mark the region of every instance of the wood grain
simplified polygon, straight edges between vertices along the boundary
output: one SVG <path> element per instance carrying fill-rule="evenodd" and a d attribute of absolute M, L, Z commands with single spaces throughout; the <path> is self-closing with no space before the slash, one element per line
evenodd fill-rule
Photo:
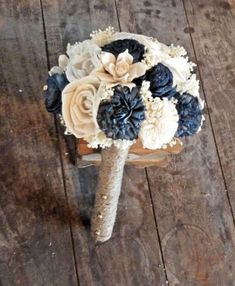
<path fill-rule="evenodd" d="M 177 138 L 174 145 L 167 145 L 166 148 L 158 149 L 154 150 L 148 149 L 143 148 L 141 141 L 137 140 L 130 148 L 125 164 L 128 165 L 133 165 L 137 167 L 144 167 L 151 166 L 166 167 L 170 159 L 170 154 L 177 154 L 181 152 L 183 148 L 182 142 Z M 77 157 L 78 155 L 77 165 L 79 168 L 83 168 L 87 166 L 94 165 L 100 165 L 101 161 L 101 149 L 92 149 L 88 147 L 88 143 L 84 140 L 79 139 L 77 142 Z"/>
<path fill-rule="evenodd" d="M 235 238 L 233 217 L 230 206 L 235 207 L 234 176 L 235 169 L 234 128 L 234 48 L 235 4 L 233 0 L 186 1 L 177 0 L 159 1 L 119 0 L 114 1 L 101 0 L 85 1 L 67 0 L 9 1 L 0 2 L 0 76 L 0 191 L 0 286 L 83 285 L 131 285 L 168 285 L 175 285 L 197 286 L 234 285 L 234 273 L 235 263 L 234 250 Z M 59 54 L 65 51 L 66 43 L 86 39 L 92 30 L 112 25 L 118 30 L 120 24 L 123 31 L 137 32 L 157 37 L 161 42 L 183 44 L 193 60 L 197 60 L 207 102 L 206 125 L 201 134 L 185 141 L 185 148 L 181 155 L 176 155 L 167 169 L 151 167 L 145 172 L 130 166 L 125 168 L 123 188 L 113 237 L 108 243 L 95 245 L 91 239 L 89 225 L 95 192 L 98 168 L 92 167 L 78 171 L 74 164 L 76 160 L 76 142 L 72 136 L 63 137 L 63 130 L 45 110 L 41 94 L 41 87 L 46 78 L 47 64 L 55 65 Z M 43 16 L 40 7 L 41 2 L 43 7 Z M 43 32 L 43 19 L 46 28 Z"/>
<path fill-rule="evenodd" d="M 1 15 L 0 20 L 0 47 L 1 51 L 0 60 L 0 126 L 0 187 L 1 191 L 0 198 L 0 284 L 5 286 L 22 285 L 77 285 L 69 226 L 67 217 L 66 204 L 60 165 L 57 140 L 53 117 L 47 114 L 43 105 L 42 90 L 42 84 L 46 76 L 47 68 L 40 6 L 38 1 L 11 1 L 1 1 L 0 6 Z"/>
<path fill-rule="evenodd" d="M 235 1 L 219 1 L 215 0 L 206 2 L 198 0 L 199 1 L 185 1 L 185 5 L 188 17 L 189 25 L 193 28 L 192 37 L 196 54 L 199 64 L 199 68 L 206 97 L 218 150 L 228 193 L 231 200 L 231 204 L 235 213 L 235 126 L 235 99 L 234 95 L 235 85 Z M 199 21 L 202 25 L 196 25 Z"/>
<path fill-rule="evenodd" d="M 95 245 L 90 236 L 90 221 L 96 187 L 97 173 L 97 168 L 93 167 L 79 170 L 70 163 L 66 140 L 62 135 L 60 143 L 67 192 L 72 221 L 72 228 L 80 285 L 121 285 L 125 286 L 140 285 L 164 285 L 165 277 L 154 219 L 144 170 L 138 170 L 130 167 L 125 170 L 123 188 L 120 201 L 116 226 L 111 240 L 101 245 Z M 59 53 L 64 52 L 67 42 L 81 41 L 88 37 L 92 30 L 99 28 L 105 28 L 111 24 L 118 31 L 118 22 L 114 2 L 102 0 L 96 1 L 54 1 L 44 0 L 43 4 L 50 63 L 55 64 Z"/>
<path fill-rule="evenodd" d="M 206 115 L 206 124 L 201 134 L 187 140 L 184 145 L 186 149 L 179 155 L 175 156 L 168 168 L 164 169 L 149 168 L 147 172 L 160 236 L 167 273 L 170 285 L 234 285 L 234 252 L 235 240 L 234 225 L 217 154 L 209 119 Z M 203 22 L 197 17 L 192 28 L 188 26 L 182 1 L 118 1 L 117 5 L 121 28 L 126 31 L 143 33 L 154 36 L 167 43 L 179 43 L 187 48 L 191 57 L 195 59 L 189 33 L 199 26 L 203 26 Z M 198 8 L 194 3 L 193 13 L 197 14 Z M 215 78 L 211 78 L 211 87 L 215 84 Z M 214 73 L 208 67 L 208 72 Z M 199 35 L 195 44 L 196 46 L 199 39 Z M 203 57 L 200 62 L 203 66 Z M 220 16 L 217 12 L 218 22 Z M 214 45 L 212 40 L 209 45 Z M 200 34 L 201 38 L 206 34 Z M 217 36 L 217 41 L 221 40 Z"/>

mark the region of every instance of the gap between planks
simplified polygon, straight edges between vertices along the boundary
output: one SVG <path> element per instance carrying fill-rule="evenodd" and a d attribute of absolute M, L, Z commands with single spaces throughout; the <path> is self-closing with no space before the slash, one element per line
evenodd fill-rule
<path fill-rule="evenodd" d="M 163 266 L 164 273 L 167 284 L 169 282 L 168 277 L 166 269 L 166 265 L 164 257 L 163 250 L 161 243 L 160 235 L 158 227 L 157 217 L 154 206 L 153 199 L 151 191 L 151 189 L 148 174 L 147 168 L 144 168 L 147 182 L 149 193 L 151 203 L 152 211 L 154 219 L 154 221 L 156 229 L 157 236 L 159 244 L 160 254 Z"/>
<path fill-rule="evenodd" d="M 114 4 L 117 18 L 119 30 L 121 33 L 121 27 L 119 15 L 117 3 L 117 0 L 114 0 Z"/>
<path fill-rule="evenodd" d="M 145 174 L 146 179 L 149 193 L 149 195 L 151 203 L 152 210 L 154 222 L 156 230 L 157 238 L 159 246 L 161 260 L 163 265 L 164 274 L 166 281 L 167 284 L 169 282 L 166 270 L 166 266 L 163 253 L 160 236 L 158 228 L 157 218 L 156 213 L 154 207 L 152 195 L 149 181 L 148 176 L 147 168 L 144 168 Z M 116 13 L 117 18 L 118 22 L 119 30 L 121 33 L 121 27 L 119 15 L 117 4 L 117 0 L 114 0 L 114 2 Z"/>
<path fill-rule="evenodd" d="M 149 195 L 151 203 L 152 210 L 154 222 L 156 230 L 157 238 L 159 246 L 161 261 L 162 259 L 163 268 L 166 281 L 167 282 L 168 282 L 168 278 L 167 275 L 165 262 L 163 254 L 162 248 L 158 226 L 156 214 L 154 207 L 153 200 L 152 196 L 151 191 L 150 185 L 148 177 L 147 168 L 144 168 L 145 174 L 146 179 L 148 187 Z M 118 21 L 119 30 L 120 32 L 122 31 L 121 28 L 120 20 L 118 10 L 117 4 L 117 0 L 114 0 L 115 8 Z"/>
<path fill-rule="evenodd" d="M 66 207 L 69 211 L 70 210 L 66 185 L 65 181 L 64 162 L 63 164 L 62 152 L 60 144 L 60 136 L 58 122 L 56 116 L 57 115 L 53 115 L 57 141 L 57 144 L 59 152 L 59 157 L 61 166 L 61 170 L 63 186 L 65 197 L 65 201 Z M 76 277 L 77 285 L 79 286 L 80 284 L 77 267 L 77 263 L 76 259 L 75 248 L 74 237 L 72 227 L 71 218 L 70 213 L 68 217 L 70 236 L 73 256 L 74 268 Z M 47 38 L 46 27 L 44 15 L 43 6 L 42 0 L 39 0 L 40 4 L 41 13 L 42 21 L 43 34 L 44 36 L 45 50 L 47 62 L 47 68 L 49 71 L 51 67 L 49 58 L 49 54 Z"/>
<path fill-rule="evenodd" d="M 216 152 L 220 168 L 223 180 L 223 182 L 225 189 L 226 195 L 228 202 L 232 218 L 234 227 L 235 227 L 235 217 L 229 193 L 223 167 L 220 154 L 219 152 L 216 138 L 211 117 L 210 110 L 207 108 L 208 112 L 208 116 L 210 125 L 211 126 L 212 134 L 215 145 Z M 206 105 L 206 107 L 210 106 L 208 104 L 208 103 L 204 86 L 202 79 L 201 71 L 199 66 L 198 61 L 197 54 L 191 30 L 189 29 L 189 34 L 190 39 L 197 66 L 199 77 L 200 82 L 201 86 L 203 92 Z M 191 28 L 189 18 L 187 14 L 187 8 L 186 10 L 185 0 L 182 0 L 182 2 L 186 19 L 188 27 L 188 28 Z"/>

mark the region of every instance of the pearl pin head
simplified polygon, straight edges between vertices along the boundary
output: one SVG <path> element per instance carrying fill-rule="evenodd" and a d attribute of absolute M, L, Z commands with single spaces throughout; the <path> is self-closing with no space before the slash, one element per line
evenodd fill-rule
<path fill-rule="evenodd" d="M 95 233 L 98 237 L 100 235 L 100 231 L 98 230 L 96 230 Z"/>
<path fill-rule="evenodd" d="M 101 219 L 103 218 L 102 214 L 98 214 L 98 218 Z"/>

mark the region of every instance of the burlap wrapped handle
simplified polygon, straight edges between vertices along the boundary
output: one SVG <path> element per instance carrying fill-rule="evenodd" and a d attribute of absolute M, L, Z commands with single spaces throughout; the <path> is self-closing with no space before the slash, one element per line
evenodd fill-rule
<path fill-rule="evenodd" d="M 122 183 L 123 171 L 125 163 L 130 148 L 120 149 L 112 145 L 111 147 L 103 149 L 101 152 L 102 159 L 99 172 L 98 183 L 96 192 L 96 196 L 94 209 L 92 217 L 91 226 L 91 231 L 93 236 L 97 242 L 105 242 L 111 237 L 115 221 L 119 197 L 120 195 Z"/>

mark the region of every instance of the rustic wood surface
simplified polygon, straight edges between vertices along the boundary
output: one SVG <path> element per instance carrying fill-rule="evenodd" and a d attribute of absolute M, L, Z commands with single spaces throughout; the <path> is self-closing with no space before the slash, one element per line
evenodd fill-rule
<path fill-rule="evenodd" d="M 0 4 L 0 75 L 0 286 L 82 285 L 86 286 L 135 285 L 231 286 L 235 285 L 235 233 L 234 226 L 235 196 L 235 128 L 234 66 L 235 20 L 235 2 L 231 0 L 222 1 L 216 0 L 173 0 L 169 1 L 151 0 L 116 0 L 111 1 L 103 0 L 34 0 L 30 1 L 2 0 Z M 75 165 L 76 157 L 76 142 L 72 136 L 65 137 L 58 121 L 45 112 L 41 89 L 49 67 L 56 64 L 57 56 L 65 50 L 67 42 L 73 42 L 87 38 L 92 30 L 106 27 L 111 24 L 117 30 L 141 33 L 153 36 L 166 43 L 178 43 L 187 49 L 191 58 L 198 64 L 198 71 L 202 84 L 201 92 L 206 101 L 206 125 L 200 134 L 184 142 L 184 151 L 179 155 L 175 155 L 169 166 L 164 169 L 153 167 L 141 170 L 131 166 L 125 168 L 123 186 L 114 233 L 111 240 L 103 244 L 95 244 L 90 236 L 90 218 L 94 199 L 98 168 L 92 167 L 78 170 Z"/>
<path fill-rule="evenodd" d="M 112 239 L 102 245 L 95 245 L 90 235 L 90 219 L 94 200 L 97 176 L 97 169 L 93 168 L 79 170 L 70 163 L 70 158 L 65 154 L 72 153 L 67 150 L 68 143 L 61 131 L 61 138 L 60 142 L 61 154 L 64 170 L 64 178 L 72 224 L 72 233 L 77 264 L 77 269 L 80 285 L 120 285 L 153 285 L 154 281 L 162 285 L 166 281 L 166 277 L 162 260 L 160 248 L 152 210 L 145 170 L 137 170 L 133 167 L 128 168 L 129 172 L 124 172 L 124 178 L 123 191 L 120 198 L 118 213 L 118 221 L 121 221 L 115 227 Z M 67 42 L 73 42 L 88 38 L 90 33 L 98 27 L 105 28 L 111 24 L 118 31 L 119 26 L 115 3 L 111 1 L 89 1 L 85 0 L 79 1 L 49 1 L 43 1 L 43 7 L 50 65 L 56 64 L 58 54 L 64 52 Z"/>
<path fill-rule="evenodd" d="M 235 102 L 234 98 L 235 94 L 235 6 L 235 0 L 225 1 L 210 0 L 205 3 L 205 1 L 185 1 L 185 6 L 187 10 L 187 16 L 189 25 L 193 27 L 191 35 L 194 48 L 198 60 L 201 79 L 205 93 L 210 112 L 210 118 L 213 129 L 218 154 L 225 182 L 225 186 L 232 205 L 235 212 L 235 125 Z M 195 25 L 199 22 L 204 23 L 201 25 Z M 199 39 L 204 38 L 204 40 Z"/>
<path fill-rule="evenodd" d="M 185 150 L 173 160 L 168 168 L 164 169 L 149 168 L 147 172 L 154 205 L 154 209 L 158 225 L 164 259 L 166 267 L 166 272 L 171 285 L 234 285 L 234 274 L 235 262 L 234 257 L 235 237 L 233 215 L 227 195 L 225 182 L 221 170 L 220 162 L 217 151 L 209 118 L 206 115 L 206 126 L 199 135 L 189 139 L 185 144 Z M 190 55 L 196 61 L 194 50 L 189 32 L 192 33 L 193 29 L 197 30 L 198 25 L 204 29 L 203 21 L 198 19 L 194 25 L 189 27 L 187 20 L 187 6 L 180 1 L 165 2 L 148 1 L 148 9 L 152 11 L 146 18 L 146 3 L 130 1 L 128 9 L 125 3 L 119 1 L 118 12 L 122 30 L 150 34 L 167 43 L 178 42 L 187 47 Z M 199 15 L 201 10 L 194 6 L 193 10 L 191 6 L 191 15 Z M 202 36 L 197 38 L 195 44 L 206 41 Z M 215 0 L 206 4 L 214 9 Z M 232 101 L 231 93 L 225 95 Z M 211 77 L 211 85 L 216 80 Z M 212 54 L 214 44 L 211 41 Z M 234 114 L 230 113 L 231 121 Z M 219 19 L 219 9 L 216 15 Z M 222 128 L 223 121 L 221 119 L 220 124 Z M 222 16 L 224 12 L 220 6 Z M 232 34 L 228 35 L 232 41 Z M 227 40 L 228 47 L 232 49 Z M 210 64 L 210 72 L 213 69 Z M 208 105 L 210 111 L 209 100 Z"/>
<path fill-rule="evenodd" d="M 47 71 L 47 64 L 44 41 L 40 3 L 36 1 L 0 1 L 0 48 L 1 52 L 0 85 L 0 157 L 0 285 L 8 286 L 19 285 L 25 286 L 30 285 L 77 285 L 77 279 L 75 273 L 74 261 L 69 222 L 66 213 L 66 203 L 62 177 L 62 171 L 58 149 L 58 142 L 53 118 L 45 111 L 41 94 L 41 87 Z"/>

